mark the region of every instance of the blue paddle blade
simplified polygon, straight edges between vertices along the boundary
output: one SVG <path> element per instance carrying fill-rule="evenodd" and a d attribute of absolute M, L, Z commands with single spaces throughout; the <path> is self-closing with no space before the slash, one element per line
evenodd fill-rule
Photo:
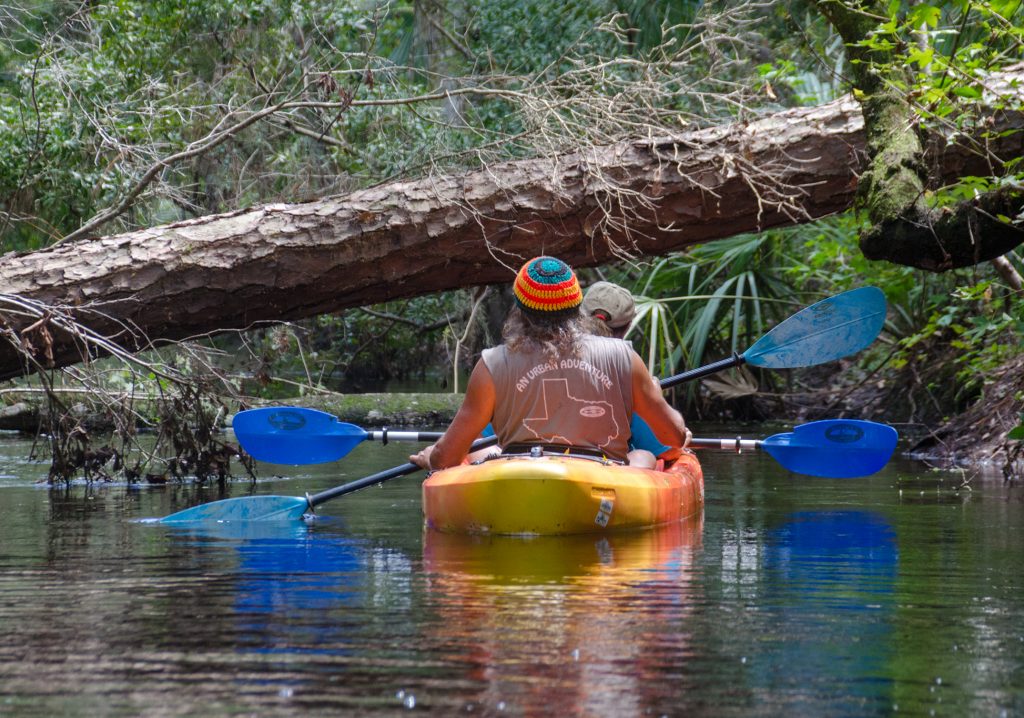
<path fill-rule="evenodd" d="M 871 475 L 884 467 L 895 449 L 898 438 L 897 431 L 888 425 L 859 420 L 822 420 L 795 427 L 794 432 L 770 436 L 760 446 L 783 466 L 792 472 L 831 478 L 853 478 Z"/>
<path fill-rule="evenodd" d="M 300 465 L 333 462 L 343 457 L 370 435 L 358 426 L 339 421 L 335 416 L 318 410 L 295 407 L 267 407 L 243 411 L 235 415 L 232 423 L 235 434 L 243 449 L 259 461 L 281 464 Z"/>
<path fill-rule="evenodd" d="M 848 291 L 821 301 L 786 319 L 761 338 L 742 355 L 747 364 L 769 368 L 792 368 L 817 365 L 844 357 L 859 351 L 872 343 L 881 330 L 886 318 L 886 298 L 879 288 L 869 286 Z"/>
<path fill-rule="evenodd" d="M 308 500 L 304 497 L 266 496 L 252 496 L 226 499 L 198 505 L 162 518 L 157 522 L 165 524 L 182 524 L 212 522 L 296 521 L 311 510 Z"/>

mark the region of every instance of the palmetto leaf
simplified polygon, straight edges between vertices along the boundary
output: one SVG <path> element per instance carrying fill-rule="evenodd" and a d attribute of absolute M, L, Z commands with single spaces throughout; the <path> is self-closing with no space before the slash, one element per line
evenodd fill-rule
<path fill-rule="evenodd" d="M 756 380 L 748 371 L 742 368 L 728 374 L 719 375 L 715 378 L 704 378 L 703 385 L 713 394 L 724 399 L 731 400 L 753 395 L 759 393 L 759 387 Z"/>

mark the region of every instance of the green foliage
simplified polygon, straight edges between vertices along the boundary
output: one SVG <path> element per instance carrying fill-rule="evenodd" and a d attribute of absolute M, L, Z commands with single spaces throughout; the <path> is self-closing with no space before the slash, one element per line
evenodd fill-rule
<path fill-rule="evenodd" d="M 347 392 L 388 390 L 401 391 L 414 387 L 422 391 L 424 386 L 440 390 L 448 387 L 449 378 L 445 367 L 448 357 L 447 340 L 454 329 L 462 333 L 469 301 L 465 292 L 449 292 L 322 316 L 293 325 L 258 332 L 248 357 L 236 347 L 222 346 L 231 357 L 242 360 L 225 368 L 245 378 L 245 392 L 266 398 L 283 398 L 321 389 Z"/>
<path fill-rule="evenodd" d="M 676 24 L 693 19 L 702 2 L 685 2 L 503 0 L 454 8 L 406 0 L 377 4 L 304 0 L 109 0 L 90 4 L 50 2 L 4 12 L 15 19 L 0 34 L 0 168 L 0 249 L 34 249 L 68 234 L 102 210 L 117 205 L 152 167 L 160 168 L 159 179 L 145 187 L 131 209 L 103 230 L 113 232 L 264 202 L 302 200 L 443 166 L 452 171 L 531 152 L 531 143 L 506 140 L 545 128 L 557 135 L 571 125 L 586 129 L 590 118 L 573 107 L 553 121 L 488 93 L 430 102 L 406 101 L 447 88 L 498 87 L 518 91 L 554 80 L 555 102 L 570 107 L 579 87 L 559 79 L 592 61 L 609 60 L 604 91 L 613 93 L 654 66 L 617 62 L 627 56 L 655 52 L 667 38 L 682 41 L 695 30 Z M 296 103 L 270 120 L 237 132 L 214 149 L 161 168 L 164 158 L 196 146 L 254 112 L 286 99 Z M 666 104 L 686 100 L 682 92 Z M 701 68 L 682 68 L 699 77 Z M 571 132 L 562 142 L 580 139 Z"/>
<path fill-rule="evenodd" d="M 1007 438 L 1011 440 L 1024 441 L 1024 413 L 1022 413 L 1020 417 L 1020 424 L 1008 433 Z"/>
<path fill-rule="evenodd" d="M 761 94 L 774 95 L 781 106 L 818 105 L 835 99 L 847 90 L 841 85 L 847 69 L 844 47 L 840 38 L 812 3 L 801 0 L 788 0 L 771 6 L 771 13 L 761 27 L 767 42 L 765 61 L 757 66 Z"/>
<path fill-rule="evenodd" d="M 864 368 L 884 366 L 896 382 L 904 382 L 904 391 L 925 391 L 950 414 L 982 395 L 987 382 L 998 366 L 1017 355 L 1024 336 L 1024 298 L 1004 285 L 989 265 L 938 275 L 885 263 L 867 261 L 856 247 L 856 236 L 861 223 L 851 214 L 792 231 L 791 236 L 803 246 L 788 256 L 799 256 L 801 261 L 785 269 L 786 279 L 800 286 L 832 287 L 839 290 L 870 284 L 884 289 L 889 309 L 883 340 L 858 356 Z M 1006 256 L 1017 272 L 1024 271 L 1024 263 L 1013 253 Z"/>
<path fill-rule="evenodd" d="M 993 280 L 983 280 L 976 283 L 958 287 L 951 293 L 946 304 L 934 308 L 924 326 L 900 340 L 900 349 L 893 363 L 894 368 L 898 369 L 912 361 L 926 363 L 935 359 L 934 345 L 941 343 L 953 350 L 952 364 L 957 389 L 954 394 L 956 398 L 975 395 L 984 385 L 987 377 L 1001 364 L 1018 353 L 1021 339 L 1024 334 L 1024 299 L 1010 295 L 998 298 Z"/>
<path fill-rule="evenodd" d="M 294 93 L 327 72 L 340 72 L 341 82 L 333 92 L 352 92 L 364 82 L 366 54 L 378 40 L 394 39 L 398 14 L 375 16 L 363 8 L 321 0 L 296 3 L 285 0 L 116 0 L 79 12 L 77 4 L 50 3 L 49 14 L 27 13 L 16 42 L 5 55 L 7 69 L 0 83 L 0 191 L 10 218 L 0 222 L 0 240 L 6 249 L 32 249 L 61 237 L 104 208 L 115 204 L 151 165 L 233 122 L 282 94 Z M 306 136 L 254 127 L 190 162 L 167 167 L 158 186 L 145 193 L 118 229 L 230 209 L 260 201 L 301 199 L 311 193 L 323 193 L 349 171 L 360 172 L 360 159 L 379 156 L 375 147 L 336 152 Z M 297 112 L 296 123 L 326 128 L 338 120 L 313 110 Z"/>
<path fill-rule="evenodd" d="M 737 26 L 734 45 L 704 41 L 701 13 L 741 5 L 690 0 L 508 0 L 447 6 L 403 0 L 379 5 L 316 0 L 110 0 L 92 3 L 42 2 L 12 13 L 0 35 L 0 249 L 38 249 L 123 198 L 147 168 L 209 136 L 221 124 L 287 97 L 297 104 L 273 121 L 244 129 L 216 149 L 162 170 L 159 179 L 108 232 L 270 201 L 295 201 L 440 168 L 447 172 L 539 151 L 531 132 L 548 131 L 552 147 L 574 147 L 603 136 L 579 106 L 581 90 L 593 90 L 628 135 L 627 120 L 646 99 L 677 129 L 770 107 L 820 103 L 837 97 L 849 66 L 839 37 L 810 2 L 775 3 L 756 23 Z M 855 244 L 861 220 L 845 215 L 792 230 L 723 240 L 650 264 L 641 275 L 628 266 L 609 277 L 634 289 L 640 314 L 633 339 L 656 373 L 663 375 L 743 350 L 777 321 L 818 298 L 867 283 L 883 287 L 891 307 L 885 338 L 894 344 L 864 353 L 875 364 L 889 354 L 897 368 L 922 363 L 939 344 L 948 352 L 962 395 L 979 391 L 985 373 L 1021 339 L 1021 305 L 982 267 L 977 273 L 936 276 L 865 260 Z M 885 12 L 861 48 L 886 52 L 902 72 L 882 74 L 921 111 L 924 124 L 966 134 L 982 128 L 979 103 L 1006 104 L 988 83 L 993 72 L 1021 57 L 1024 17 L 1019 0 L 879 3 Z M 312 320 L 287 337 L 265 336 L 261 348 L 286 377 L 338 385 L 421 377 L 439 362 L 455 331 L 425 328 L 437 317 L 461 315 L 466 299 L 456 294 Z M 939 205 L 1021 182 L 1022 159 L 1010 159 L 1005 177 L 966 177 L 929 197 Z M 550 82 L 551 114 L 483 90 L 533 91 Z M 482 89 L 452 101 L 405 102 L 443 87 Z M 736 104 L 707 105 L 710 92 L 727 85 L 749 89 Z M 646 84 L 666 57 L 679 80 Z M 573 74 L 602 59 L 602 74 Z M 303 353 L 323 368 L 315 377 L 302 362 Z M 670 48 L 699 47 L 682 61 Z M 664 97 L 640 98 L 655 87 Z"/>
<path fill-rule="evenodd" d="M 637 301 L 637 317 L 628 337 L 656 376 L 665 376 L 747 350 L 771 324 L 784 318 L 802 305 L 800 296 L 782 278 L 780 268 L 793 261 L 785 257 L 781 233 L 767 232 L 760 235 L 744 235 L 699 246 L 689 252 L 658 260 L 638 276 L 634 268 L 627 267 L 608 275 L 609 279 L 631 289 Z M 688 386 L 688 402 L 694 399 L 694 386 Z"/>
<path fill-rule="evenodd" d="M 882 338 L 852 359 L 848 374 L 851 380 L 882 368 L 903 390 L 928 392 L 951 413 L 981 395 L 988 379 L 999 365 L 1017 355 L 1024 336 L 1024 300 L 1000 283 L 990 267 L 937 275 L 864 258 L 856 245 L 861 220 L 849 213 L 795 228 L 717 241 L 655 262 L 638 272 L 636 266 L 624 267 L 608 274 L 608 278 L 630 288 L 637 297 L 638 317 L 629 337 L 656 375 L 664 376 L 743 351 L 778 322 L 802 307 L 829 295 L 868 284 L 880 287 L 886 294 L 889 310 Z M 761 379 L 763 388 L 780 379 L 778 372 L 765 372 Z M 1024 271 L 1024 262 L 1009 256 L 1018 271 Z"/>
<path fill-rule="evenodd" d="M 940 129 L 950 136 L 985 136 L 1002 130 L 988 128 L 985 123 L 993 110 L 1021 110 L 1019 94 L 996 79 L 995 73 L 1019 60 L 1024 42 L 1024 16 L 1020 0 L 989 1 L 959 0 L 952 2 L 909 2 L 893 0 L 886 7 L 886 17 L 853 47 L 865 54 L 852 62 L 866 64 L 869 75 L 884 80 L 884 90 L 906 98 L 912 103 L 924 129 Z M 964 178 L 963 182 L 938 192 L 935 199 L 940 203 L 973 196 L 975 190 L 991 189 L 992 178 Z M 1009 174 L 1001 182 L 1019 185 L 1024 179 L 1018 167 L 999 168 L 996 159 L 994 175 Z M 1009 221 L 1024 222 L 1024 218 L 1008 218 Z"/>

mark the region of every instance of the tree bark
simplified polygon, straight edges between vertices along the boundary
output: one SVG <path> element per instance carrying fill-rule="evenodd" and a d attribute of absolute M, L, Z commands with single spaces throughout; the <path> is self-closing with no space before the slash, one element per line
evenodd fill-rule
<path fill-rule="evenodd" d="M 855 3 L 832 0 L 816 0 L 816 5 L 846 43 L 853 83 L 861 95 L 865 126 L 867 166 L 861 178 L 857 201 L 864 210 L 872 226 L 862 233 L 859 246 L 866 257 L 938 272 L 970 266 L 999 257 L 1024 242 L 1024 192 L 1018 187 L 994 191 L 953 206 L 937 208 L 926 200 L 930 182 L 925 140 L 919 128 L 919 114 L 908 99 L 906 88 L 913 86 L 906 58 L 885 42 L 873 47 L 864 43 L 886 15 L 886 3 L 879 0 Z M 980 175 L 1002 174 L 1007 161 L 1019 159 L 1019 154 L 992 153 L 992 167 Z M 1018 88 L 1009 91 L 1017 96 L 1016 108 L 1021 106 Z M 1002 87 L 1001 78 L 992 78 L 994 87 Z"/>
<path fill-rule="evenodd" d="M 974 200 L 961 202 L 949 208 L 937 209 L 913 207 L 894 217 L 880 221 L 861 236 L 860 246 L 866 258 L 883 260 L 938 272 L 954 268 L 977 264 L 1000 257 L 1024 242 L 1024 229 L 999 217 L 1013 217 L 1024 211 L 1024 192 L 1012 188 L 983 194 Z"/>
<path fill-rule="evenodd" d="M 761 119 L 660 138 L 634 141 L 563 156 L 505 163 L 462 175 L 398 182 L 307 203 L 266 205 L 97 239 L 76 241 L 31 253 L 10 253 L 0 258 L 0 303 L 0 380 L 26 373 L 25 349 L 42 365 L 61 366 L 81 361 L 96 351 L 52 318 L 73 319 L 130 351 L 197 335 L 250 327 L 262 321 L 293 320 L 342 309 L 462 287 L 510 281 L 522 261 L 542 253 L 557 255 L 576 267 L 600 265 L 621 257 L 663 255 L 696 243 L 808 221 L 850 208 L 864 161 L 864 129 L 859 104 L 846 97 L 825 106 L 790 110 Z M 964 145 L 935 144 L 932 151 L 943 182 L 967 174 L 990 174 L 986 164 Z M 1024 153 L 1024 134 L 1002 133 L 986 147 L 1006 157 Z M 42 302 L 50 311 L 30 316 L 13 310 L 3 299 Z M 994 130 L 1024 127 L 1021 115 L 1004 113 L 994 118 Z"/>

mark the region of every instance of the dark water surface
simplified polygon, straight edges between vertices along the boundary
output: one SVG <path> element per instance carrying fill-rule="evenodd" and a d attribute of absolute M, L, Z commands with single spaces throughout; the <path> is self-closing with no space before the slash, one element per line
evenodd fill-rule
<path fill-rule="evenodd" d="M 310 526 L 178 529 L 137 522 L 220 497 L 214 488 L 102 486 L 53 490 L 35 485 L 47 466 L 27 462 L 28 441 L 0 436 L 0 716 L 440 715 L 531 716 L 709 716 L 1024 715 L 1024 492 L 994 476 L 972 478 L 969 489 L 958 489 L 964 477 L 900 460 L 868 480 L 829 480 L 790 476 L 765 456 L 704 453 L 707 504 L 702 521 L 607 537 L 569 537 L 532 540 L 446 536 L 422 532 L 417 477 L 407 477 L 325 504 L 321 520 Z M 235 483 L 230 494 L 314 492 L 406 461 L 409 446 L 364 444 L 340 463 L 316 468 L 262 467 L 260 484 Z"/>

